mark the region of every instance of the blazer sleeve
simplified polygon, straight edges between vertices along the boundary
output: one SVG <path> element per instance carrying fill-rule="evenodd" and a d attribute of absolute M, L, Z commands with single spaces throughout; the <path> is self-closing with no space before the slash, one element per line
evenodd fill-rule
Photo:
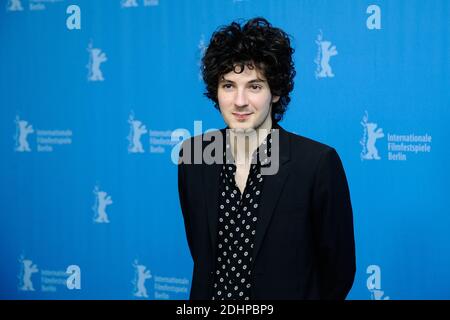
<path fill-rule="evenodd" d="M 342 163 L 336 151 L 332 148 L 327 148 L 322 154 L 316 170 L 313 193 L 313 225 L 318 264 L 319 284 L 321 299 L 345 299 L 353 284 L 356 268 L 355 248 L 353 224 L 353 215 L 348 185 Z"/>
<path fill-rule="evenodd" d="M 185 174 L 185 164 L 179 162 L 178 167 L 178 190 L 180 206 L 183 216 L 186 235 L 187 240 L 190 252 L 193 253 L 192 238 L 190 224 L 190 216 L 188 210 L 187 201 Z"/>

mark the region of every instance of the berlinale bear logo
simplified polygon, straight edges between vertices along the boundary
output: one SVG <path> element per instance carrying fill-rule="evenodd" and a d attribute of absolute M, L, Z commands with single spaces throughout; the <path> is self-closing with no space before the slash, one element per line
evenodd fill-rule
<path fill-rule="evenodd" d="M 33 260 L 25 259 L 22 255 L 19 260 L 19 261 L 21 265 L 21 270 L 19 276 L 20 283 L 19 284 L 19 290 L 24 291 L 35 291 L 31 278 L 33 274 L 38 272 L 39 270 L 36 264 L 33 264 Z"/>
<path fill-rule="evenodd" d="M 113 203 L 111 196 L 108 195 L 107 192 L 99 190 L 99 186 L 95 186 L 94 190 L 95 198 L 95 203 L 93 207 L 91 208 L 93 209 L 95 213 L 94 220 L 95 223 L 108 223 L 110 222 L 108 218 L 108 216 L 105 210 L 106 210 L 106 206 L 107 206 Z"/>
<path fill-rule="evenodd" d="M 141 140 L 141 136 L 148 132 L 145 125 L 140 121 L 135 119 L 134 117 L 134 113 L 132 112 L 129 117 L 128 122 L 130 125 L 130 132 L 127 138 L 129 142 L 128 151 L 130 153 L 144 153 L 143 144 L 142 146 Z"/>
<path fill-rule="evenodd" d="M 16 143 L 15 147 L 15 151 L 22 152 L 28 152 L 32 151 L 27 140 L 28 135 L 34 132 L 33 128 L 31 124 L 28 124 L 28 122 L 24 120 L 20 120 L 20 119 L 17 115 L 15 120 L 16 126 L 16 134 L 15 139 Z"/>
<path fill-rule="evenodd" d="M 137 297 L 141 297 L 148 298 L 148 294 L 145 285 L 145 281 L 148 279 L 153 278 L 149 269 L 148 271 L 146 266 L 138 263 L 138 260 L 134 260 L 133 266 L 135 269 L 135 278 L 133 281 L 133 283 L 135 287 L 135 292 L 132 294 Z"/>
<path fill-rule="evenodd" d="M 362 146 L 362 151 L 360 155 L 361 160 L 373 160 L 371 159 L 379 160 L 381 159 L 378 153 L 378 149 L 375 146 L 376 140 L 380 138 L 384 137 L 383 129 L 381 128 L 376 129 L 378 125 L 375 123 L 369 122 L 369 119 L 367 111 L 366 112 L 361 123 L 364 129 L 364 133 L 362 139 L 359 141 Z"/>
<path fill-rule="evenodd" d="M 332 46 L 330 41 L 323 40 L 323 35 L 321 29 L 319 34 L 316 41 L 315 41 L 318 46 L 318 51 L 316 59 L 314 60 L 317 65 L 316 74 L 315 72 L 316 78 L 321 78 L 334 77 L 334 74 L 330 65 L 330 61 L 331 57 L 337 55 L 338 53 L 335 45 Z"/>
<path fill-rule="evenodd" d="M 100 66 L 103 62 L 107 61 L 107 58 L 105 54 L 102 50 L 98 48 L 94 48 L 91 41 L 88 47 L 87 51 L 89 52 L 89 61 L 87 67 L 89 71 L 88 74 L 88 81 L 104 81 L 103 73 L 102 72 L 100 68 Z"/>

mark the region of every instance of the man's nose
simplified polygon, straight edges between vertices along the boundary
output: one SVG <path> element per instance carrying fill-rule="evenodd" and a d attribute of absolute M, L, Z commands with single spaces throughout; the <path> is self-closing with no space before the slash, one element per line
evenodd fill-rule
<path fill-rule="evenodd" d="M 238 89 L 235 98 L 235 106 L 238 107 L 244 107 L 248 105 L 247 95 L 246 94 L 244 89 Z"/>

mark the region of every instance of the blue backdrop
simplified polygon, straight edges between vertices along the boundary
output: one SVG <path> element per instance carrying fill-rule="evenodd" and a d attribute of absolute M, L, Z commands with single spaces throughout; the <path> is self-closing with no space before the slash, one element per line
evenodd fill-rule
<path fill-rule="evenodd" d="M 225 127 L 221 116 L 203 95 L 204 87 L 200 78 L 199 61 L 214 29 L 235 19 L 262 16 L 292 35 L 297 73 L 292 100 L 285 118 L 280 124 L 286 129 L 333 146 L 341 156 L 348 177 L 354 211 L 357 258 L 357 275 L 349 299 L 450 299 L 450 218 L 448 204 L 449 159 L 448 136 L 450 96 L 450 2 L 446 0 L 357 0 L 328 1 L 324 0 L 96 0 L 0 0 L 0 189 L 0 299 L 186 299 L 190 290 L 192 267 L 178 201 L 176 167 L 172 160 L 172 150 L 178 141 L 171 141 L 171 132 L 183 127 L 193 135 L 212 128 Z"/>

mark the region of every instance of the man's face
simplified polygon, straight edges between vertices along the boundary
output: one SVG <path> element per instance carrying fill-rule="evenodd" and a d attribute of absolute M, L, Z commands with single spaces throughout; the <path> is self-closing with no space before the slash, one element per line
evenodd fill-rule
<path fill-rule="evenodd" d="M 232 71 L 226 74 L 219 80 L 218 89 L 218 102 L 220 110 L 225 121 L 229 128 L 234 129 L 256 129 L 263 127 L 270 129 L 271 121 L 271 104 L 279 100 L 279 96 L 272 96 L 267 79 L 255 68 L 249 69 L 246 65 L 242 73 L 236 73 Z"/>

